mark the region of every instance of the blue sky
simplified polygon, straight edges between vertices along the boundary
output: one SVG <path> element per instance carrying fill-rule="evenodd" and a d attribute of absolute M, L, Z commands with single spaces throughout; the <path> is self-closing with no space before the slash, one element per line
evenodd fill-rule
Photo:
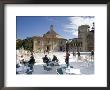
<path fill-rule="evenodd" d="M 17 35 L 17 39 L 25 39 L 27 37 L 37 36 L 41 36 L 46 33 L 46 32 L 50 30 L 50 25 L 54 25 L 54 29 L 58 34 L 67 39 L 76 38 L 77 38 L 78 34 L 77 36 L 78 30 L 78 26 L 88 24 L 86 25 L 90 25 L 92 28 L 92 23 L 96 21 L 94 21 L 94 16 L 17 16 L 16 19 L 16 27 Z"/>

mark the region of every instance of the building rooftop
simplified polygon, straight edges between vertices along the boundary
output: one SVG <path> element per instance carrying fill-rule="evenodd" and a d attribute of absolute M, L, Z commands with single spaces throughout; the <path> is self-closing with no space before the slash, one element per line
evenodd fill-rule
<path fill-rule="evenodd" d="M 50 34 L 59 35 L 53 30 L 51 30 L 46 33 L 46 34 Z"/>

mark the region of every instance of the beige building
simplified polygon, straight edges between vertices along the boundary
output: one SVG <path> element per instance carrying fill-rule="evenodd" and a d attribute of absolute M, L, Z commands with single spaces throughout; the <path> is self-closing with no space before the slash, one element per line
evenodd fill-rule
<path fill-rule="evenodd" d="M 66 46 L 66 41 L 68 41 L 61 36 L 55 32 L 53 25 L 51 25 L 50 28 L 50 30 L 41 37 L 42 36 L 34 36 L 33 39 L 33 49 L 36 53 L 37 51 L 40 52 L 38 51 L 43 52 L 48 50 L 51 51 L 64 51 Z"/>

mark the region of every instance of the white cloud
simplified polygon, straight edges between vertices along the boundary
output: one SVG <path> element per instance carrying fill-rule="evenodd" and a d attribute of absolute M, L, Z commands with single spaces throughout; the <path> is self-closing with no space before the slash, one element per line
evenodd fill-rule
<path fill-rule="evenodd" d="M 78 36 L 78 27 L 82 25 L 89 25 L 90 27 L 91 28 L 93 24 L 94 20 L 94 17 L 92 16 L 82 16 L 78 17 L 70 17 L 68 18 L 69 22 L 69 23 L 64 26 L 64 30 L 65 32 L 69 32 L 72 33 L 73 36 L 76 37 Z"/>

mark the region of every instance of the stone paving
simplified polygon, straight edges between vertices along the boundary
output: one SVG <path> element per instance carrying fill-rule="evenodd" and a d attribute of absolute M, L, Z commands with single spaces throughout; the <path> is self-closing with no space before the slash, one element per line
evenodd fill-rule
<path fill-rule="evenodd" d="M 61 68 L 66 67 L 65 60 L 65 52 L 52 52 L 48 54 L 46 52 L 46 54 L 51 60 L 54 54 L 55 55 L 58 57 L 59 61 L 59 66 L 55 66 L 49 67 L 52 69 L 50 70 L 44 70 L 45 63 L 44 65 L 42 58 L 43 57 L 46 55 L 43 53 L 35 53 L 34 55 L 36 63 L 35 62 L 34 68 L 32 74 L 45 74 L 43 75 L 48 74 L 50 74 L 55 75 L 53 74 L 58 74 L 57 71 L 57 69 Z M 82 76 L 83 75 L 89 75 L 94 74 L 94 60 L 91 59 L 90 54 L 90 53 L 85 52 L 81 53 L 81 57 L 79 59 L 76 54 L 76 56 L 74 56 L 73 57 L 72 52 L 70 52 L 69 63 L 70 61 L 70 66 L 75 69 L 79 69 Z M 21 73 L 22 74 L 24 74 L 25 71 Z"/>

